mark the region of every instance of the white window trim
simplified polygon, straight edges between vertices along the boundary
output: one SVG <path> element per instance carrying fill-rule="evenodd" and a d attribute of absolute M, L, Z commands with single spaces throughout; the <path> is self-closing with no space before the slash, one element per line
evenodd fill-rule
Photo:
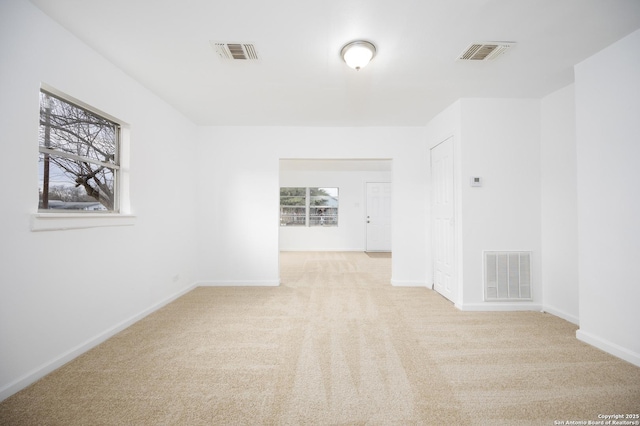
<path fill-rule="evenodd" d="M 334 225 L 311 225 L 311 208 L 312 210 L 311 201 L 311 188 L 324 188 L 322 187 L 291 187 L 287 186 L 279 188 L 305 188 L 305 221 L 304 225 L 294 225 L 288 227 L 295 228 L 313 228 L 317 227 L 336 228 L 339 226 L 339 221 Z M 280 204 L 280 207 L 303 207 L 301 206 L 288 206 Z M 335 187 L 335 188 L 339 190 L 339 187 Z M 339 208 L 338 206 L 338 211 L 340 211 Z M 338 197 L 339 200 L 339 194 Z"/>
<path fill-rule="evenodd" d="M 37 232 L 40 231 L 54 231 L 102 227 L 123 226 L 131 226 L 135 224 L 136 219 L 135 215 L 111 213 L 39 213 L 31 215 L 31 231 Z"/>
<path fill-rule="evenodd" d="M 63 212 L 38 212 L 31 215 L 30 220 L 30 230 L 34 232 L 45 231 L 54 231 L 121 226 L 134 226 L 137 216 L 130 214 L 129 183 L 130 176 L 129 171 L 130 157 L 129 153 L 130 141 L 130 126 L 121 120 L 60 91 L 42 82 L 40 88 L 79 106 L 102 116 L 120 125 L 119 168 L 118 190 L 119 196 L 119 212 L 91 213 L 79 212 L 75 213 Z"/>

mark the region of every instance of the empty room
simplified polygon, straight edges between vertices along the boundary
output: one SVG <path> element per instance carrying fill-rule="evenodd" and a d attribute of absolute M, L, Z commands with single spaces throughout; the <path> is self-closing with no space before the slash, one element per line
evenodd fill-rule
<path fill-rule="evenodd" d="M 161 0 L 1 0 L 0 5 L 0 133 L 7 162 L 0 170 L 0 425 L 409 424 L 611 424 L 640 425 L 640 203 L 635 183 L 640 181 L 640 0 L 624 0 L 276 1 Z"/>

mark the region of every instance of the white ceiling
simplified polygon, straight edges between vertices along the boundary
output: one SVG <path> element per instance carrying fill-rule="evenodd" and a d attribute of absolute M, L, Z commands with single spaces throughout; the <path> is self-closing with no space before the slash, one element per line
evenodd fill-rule
<path fill-rule="evenodd" d="M 640 27 L 640 0 L 272 0 L 30 0 L 43 11 L 199 125 L 368 126 L 420 126 L 460 97 L 541 97 L 572 82 L 574 65 Z M 342 46 L 353 39 L 368 39 L 376 45 L 379 53 L 368 67 L 358 72 L 347 67 L 338 55 Z M 471 43 L 481 41 L 514 41 L 518 44 L 493 62 L 462 62 L 454 60 Z M 261 60 L 241 63 L 220 60 L 209 41 L 251 43 L 255 45 Z"/>

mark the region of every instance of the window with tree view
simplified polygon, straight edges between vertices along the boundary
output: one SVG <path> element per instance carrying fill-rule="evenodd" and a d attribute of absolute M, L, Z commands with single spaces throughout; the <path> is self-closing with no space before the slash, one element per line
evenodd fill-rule
<path fill-rule="evenodd" d="M 40 94 L 39 156 L 39 209 L 49 211 L 93 211 L 118 212 L 117 183 L 119 168 L 119 148 L 120 128 L 118 124 L 93 112 L 43 90 Z"/>
<path fill-rule="evenodd" d="M 313 188 L 295 187 L 282 187 L 280 190 L 280 222 L 281 226 L 338 226 L 338 188 L 317 187 Z"/>
<path fill-rule="evenodd" d="M 280 189 L 280 216 L 281 226 L 305 226 L 306 224 L 307 207 L 306 198 L 306 188 L 284 187 Z"/>

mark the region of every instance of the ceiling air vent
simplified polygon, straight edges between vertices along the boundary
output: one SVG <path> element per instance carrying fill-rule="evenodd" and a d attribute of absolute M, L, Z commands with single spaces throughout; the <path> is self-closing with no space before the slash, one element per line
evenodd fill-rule
<path fill-rule="evenodd" d="M 476 43 L 472 44 L 457 58 L 458 60 L 473 61 L 483 61 L 495 59 L 516 43 L 510 42 L 485 42 L 483 43 Z"/>
<path fill-rule="evenodd" d="M 257 60 L 259 59 L 254 45 L 246 43 L 228 43 L 214 42 L 210 42 L 221 59 L 228 60 Z"/>

